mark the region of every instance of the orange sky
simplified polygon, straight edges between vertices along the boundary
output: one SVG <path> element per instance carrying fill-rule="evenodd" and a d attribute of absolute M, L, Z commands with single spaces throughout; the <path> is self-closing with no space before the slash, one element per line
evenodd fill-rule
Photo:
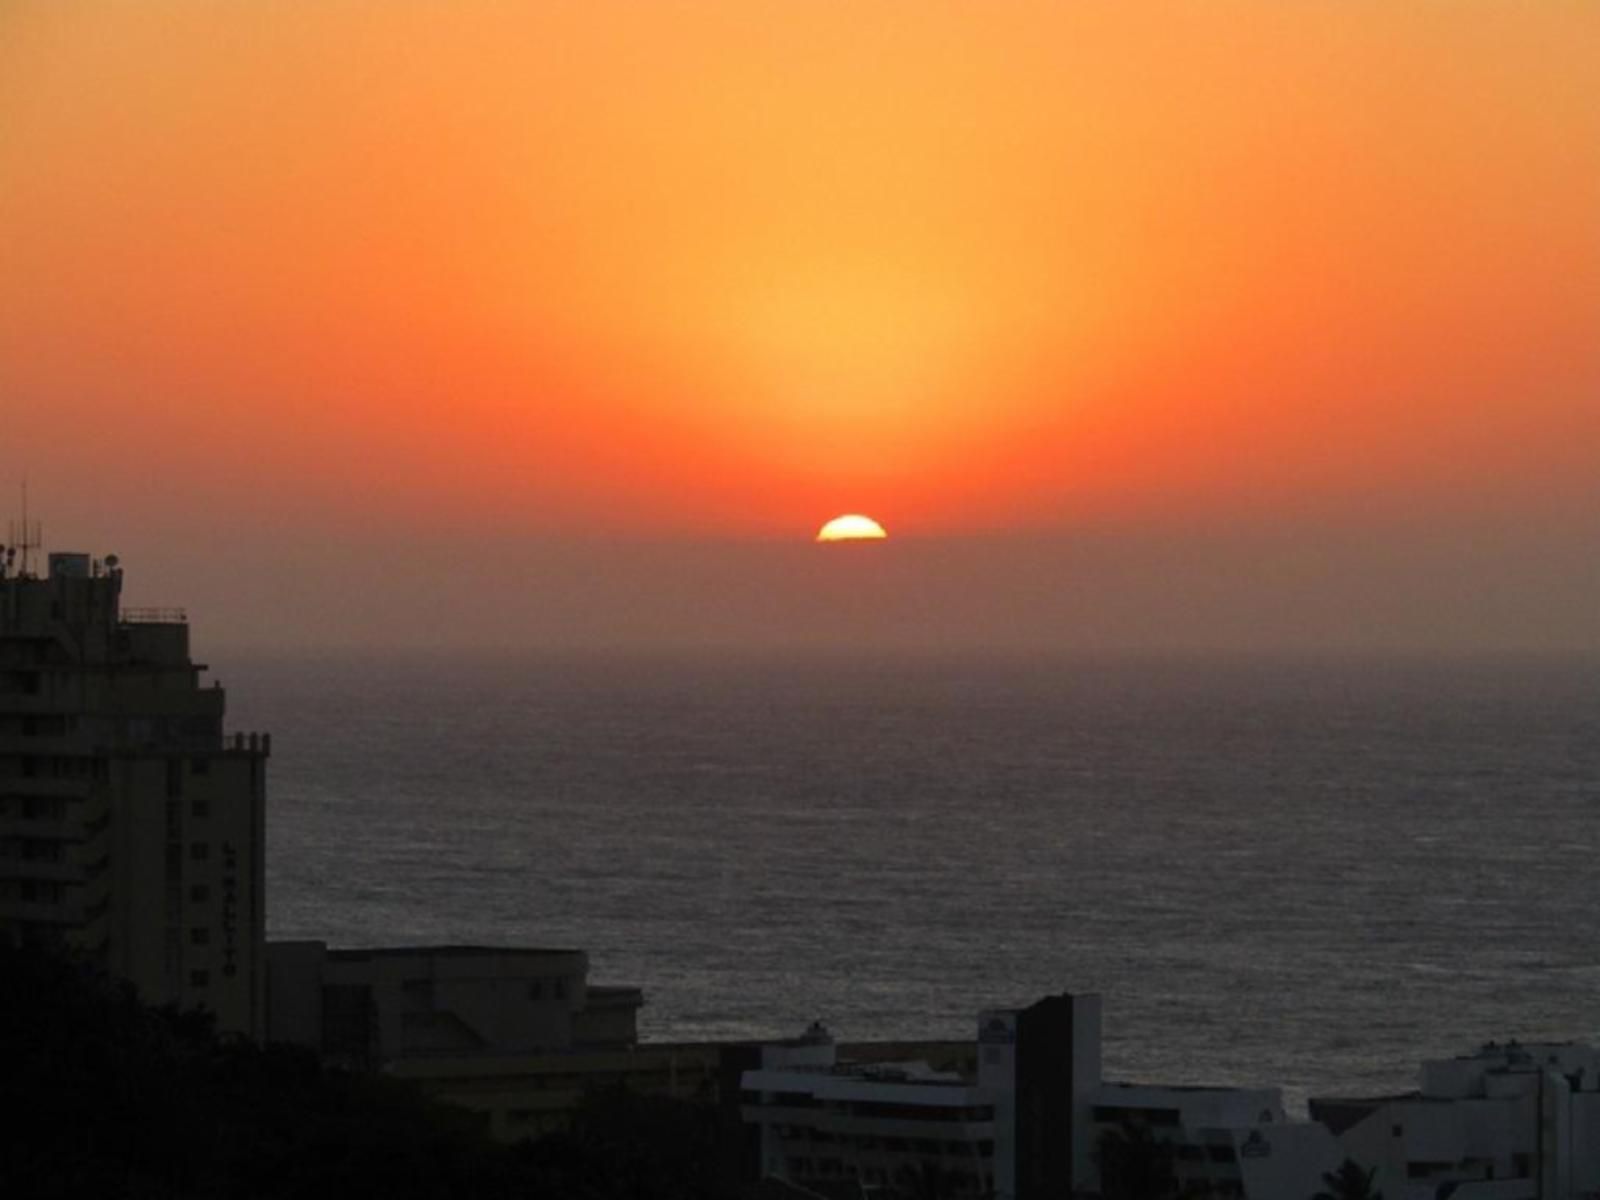
<path fill-rule="evenodd" d="M 1339 504 L 1486 487 L 1519 491 L 1576 469 L 1573 439 L 1596 436 L 1600 353 L 1600 11 L 1591 4 L 902 5 L 885 3 L 217 4 L 7 4 L 0 28 L 0 211 L 6 423 L 40 457 L 96 425 L 94 459 L 160 461 L 205 490 L 255 469 L 391 517 L 417 509 L 534 526 L 584 507 L 610 523 L 776 530 L 850 507 L 911 528 L 1118 518 L 1178 505 Z"/>
<path fill-rule="evenodd" d="M 867 511 L 902 534 L 1262 525 L 1333 519 L 1470 521 L 1487 512 L 1546 522 L 1594 512 L 1600 447 L 1600 8 L 1589 0 L 1524 2 L 897 3 L 886 0 L 714 0 L 704 3 L 270 2 L 8 0 L 0 9 L 0 398 L 8 489 L 23 470 L 68 524 L 94 531 L 131 513 L 153 529 L 200 510 L 250 536 L 311 518 L 348 529 L 802 538 L 837 511 Z"/>

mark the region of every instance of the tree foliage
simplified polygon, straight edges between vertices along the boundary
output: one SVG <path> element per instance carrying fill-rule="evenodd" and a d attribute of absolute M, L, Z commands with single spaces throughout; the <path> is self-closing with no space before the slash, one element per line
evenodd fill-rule
<path fill-rule="evenodd" d="M 1157 1137 L 1144 1122 L 1129 1120 L 1104 1132 L 1097 1143 L 1095 1157 L 1101 1180 L 1101 1194 L 1105 1200 L 1168 1200 L 1176 1195 L 1175 1148 L 1171 1142 Z"/>
<path fill-rule="evenodd" d="M 1373 1187 L 1376 1169 L 1365 1169 L 1352 1159 L 1346 1158 L 1336 1171 L 1324 1173 L 1323 1180 L 1328 1190 L 1317 1193 L 1313 1200 L 1383 1200 L 1382 1192 Z"/>
<path fill-rule="evenodd" d="M 666 1200 L 717 1195 L 708 1180 L 714 1159 L 715 1113 L 707 1107 L 621 1094 L 598 1096 L 578 1114 L 573 1132 L 517 1149 L 490 1142 L 476 1115 L 428 1101 L 399 1080 L 324 1068 L 310 1051 L 217 1036 L 205 1016 L 142 1006 L 131 988 L 75 961 L 39 952 L 0 947 L 0 1065 L 7 1095 L 22 1102 L 0 1128 L 0 1194 L 48 1199 L 92 1195 L 144 1198 L 235 1197 L 251 1200 L 333 1194 L 420 1198 L 574 1197 L 578 1200 Z"/>

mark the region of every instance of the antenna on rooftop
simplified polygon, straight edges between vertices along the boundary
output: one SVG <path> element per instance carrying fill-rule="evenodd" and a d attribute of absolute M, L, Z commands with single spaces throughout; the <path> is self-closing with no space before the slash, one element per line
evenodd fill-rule
<path fill-rule="evenodd" d="M 8 554 L 13 551 L 20 552 L 20 561 L 18 565 L 18 575 L 24 577 L 31 575 L 31 554 L 42 546 L 42 523 L 36 520 L 30 520 L 28 508 L 28 485 L 25 478 L 21 485 L 21 521 L 9 521 L 8 544 Z"/>

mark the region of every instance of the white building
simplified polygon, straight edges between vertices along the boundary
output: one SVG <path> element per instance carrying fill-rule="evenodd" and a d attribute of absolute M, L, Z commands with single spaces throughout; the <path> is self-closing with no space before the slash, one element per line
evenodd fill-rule
<path fill-rule="evenodd" d="M 762 1067 L 742 1074 L 744 1120 L 759 1125 L 761 1174 L 812 1190 L 846 1187 L 868 1195 L 914 1190 L 915 1178 L 922 1172 L 939 1172 L 944 1195 L 983 1196 L 997 1193 L 997 1141 L 1003 1138 L 998 1091 L 987 1078 L 974 1081 L 917 1062 L 840 1064 L 832 1038 L 818 1025 L 797 1041 L 762 1048 Z M 998 1157 L 1006 1158 L 1010 1148 L 1001 1146 Z"/>
<path fill-rule="evenodd" d="M 1519 1045 L 1514 1041 L 1503 1044 L 1489 1043 L 1471 1055 L 1422 1063 L 1418 1091 L 1402 1096 L 1350 1099 L 1312 1099 L 1311 1114 L 1334 1130 L 1347 1156 L 1378 1173 L 1374 1182 L 1388 1200 L 1434 1200 L 1447 1191 L 1453 1200 L 1584 1200 L 1600 1194 L 1600 1050 L 1573 1043 Z"/>
<path fill-rule="evenodd" d="M 979 1016 L 977 1070 L 974 1076 L 935 1070 L 920 1062 L 842 1064 L 820 1026 L 798 1041 L 764 1048 L 761 1068 L 743 1073 L 744 1120 L 759 1126 L 761 1174 L 819 1193 L 895 1196 L 925 1194 L 935 1186 L 941 1195 L 1023 1200 L 1099 1191 L 1101 1141 L 1137 1131 L 1168 1145 L 1179 1190 L 1205 1184 L 1217 1195 L 1263 1200 L 1309 1200 L 1344 1154 L 1326 1126 L 1287 1119 L 1277 1089 L 1196 1088 L 1108 1083 L 1101 1076 L 1099 996 L 1046 997 L 1028 1009 L 987 1011 Z"/>
<path fill-rule="evenodd" d="M 181 611 L 121 608 L 122 573 L 113 556 L 101 562 L 81 553 L 54 553 L 41 579 L 11 554 L 0 560 L 0 938 L 14 943 L 65 942 L 134 983 L 145 1002 L 211 1010 L 221 1030 L 259 1036 L 264 1027 L 264 816 L 267 737 L 223 733 L 225 698 L 221 687 L 200 685 L 204 666 L 189 658 L 189 630 Z"/>
<path fill-rule="evenodd" d="M 1280 1089 L 1105 1083 L 1097 1090 L 1092 1115 L 1094 1144 L 1140 1126 L 1155 1138 L 1172 1144 L 1172 1165 L 1179 1195 L 1199 1192 L 1217 1197 L 1247 1197 L 1251 1200 L 1307 1200 L 1323 1188 L 1322 1173 L 1335 1169 L 1345 1156 L 1329 1129 L 1315 1122 L 1291 1120 L 1284 1111 Z"/>

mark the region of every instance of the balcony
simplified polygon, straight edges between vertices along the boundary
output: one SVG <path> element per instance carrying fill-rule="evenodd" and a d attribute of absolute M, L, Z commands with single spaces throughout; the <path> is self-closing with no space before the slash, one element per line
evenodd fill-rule
<path fill-rule="evenodd" d="M 64 859 L 54 861 L 42 859 L 19 858 L 0 858 L 0 877 L 11 880 L 24 880 L 45 881 L 66 884 L 80 884 L 86 881 L 86 872 L 83 865 Z"/>
<path fill-rule="evenodd" d="M 31 818 L 16 816 L 0 816 L 0 837 L 22 837 L 34 839 L 62 841 L 79 841 L 88 834 L 83 822 L 62 817 L 58 818 Z"/>
<path fill-rule="evenodd" d="M 63 689 L 58 690 L 43 688 L 33 691 L 0 688 L 0 714 L 11 715 L 68 714 L 82 707 L 76 696 Z"/>
<path fill-rule="evenodd" d="M 45 757 L 71 757 L 97 754 L 104 749 L 105 737 L 97 731 L 80 733 L 48 734 L 25 734 L 10 732 L 0 733 L 0 754 Z"/>
<path fill-rule="evenodd" d="M 96 781 L 85 775 L 56 777 L 41 775 L 29 776 L 18 773 L 7 773 L 0 766 L 0 793 L 10 797 L 43 797 L 88 798 L 96 785 Z"/>
<path fill-rule="evenodd" d="M 23 900 L 18 898 L 0 897 L 0 918 L 23 922 L 64 926 L 75 926 L 80 924 L 85 916 L 80 904 L 76 903 Z"/>

